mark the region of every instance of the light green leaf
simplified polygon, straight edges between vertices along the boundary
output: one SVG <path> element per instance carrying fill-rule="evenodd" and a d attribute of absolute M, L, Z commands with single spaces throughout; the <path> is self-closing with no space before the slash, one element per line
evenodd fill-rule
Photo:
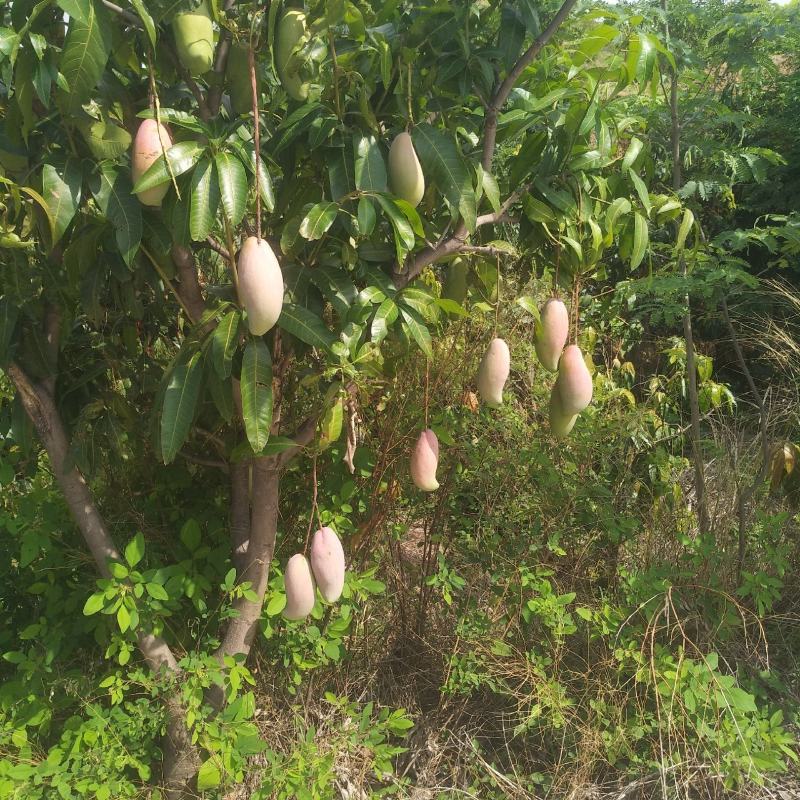
<path fill-rule="evenodd" d="M 616 199 L 611 203 L 606 211 L 605 218 L 606 233 L 609 240 L 613 237 L 616 222 L 618 218 L 626 216 L 631 210 L 631 202 L 626 198 L 621 197 Z"/>
<path fill-rule="evenodd" d="M 90 187 L 100 210 L 113 227 L 118 248 L 126 264 L 130 267 L 138 250 L 142 234 L 141 205 L 131 192 L 130 180 L 125 172 L 115 170 L 110 164 L 102 164 L 90 182 Z"/>
<path fill-rule="evenodd" d="M 694 224 L 694 216 L 692 211 L 687 208 L 684 212 L 683 217 L 678 232 L 676 242 L 676 249 L 679 251 L 683 249 L 688 235 Z"/>
<path fill-rule="evenodd" d="M 406 306 L 401 305 L 400 310 L 409 333 L 423 352 L 429 358 L 433 358 L 432 342 L 430 332 L 419 317 L 416 311 Z"/>
<path fill-rule="evenodd" d="M 92 91 L 99 82 L 110 54 L 112 41 L 111 29 L 105 9 L 100 3 L 90 3 L 85 21 L 75 17 L 70 20 L 59 65 L 59 69 L 69 88 L 68 92 L 63 93 L 66 107 L 71 112 L 77 112 L 89 98 Z"/>
<path fill-rule="evenodd" d="M 104 607 L 105 603 L 105 596 L 103 592 L 98 592 L 91 595 L 86 602 L 83 609 L 83 615 L 88 616 L 94 615 Z"/>
<path fill-rule="evenodd" d="M 202 156 L 205 150 L 204 146 L 196 142 L 190 141 L 185 141 L 172 145 L 166 152 L 166 158 L 169 162 L 172 172 L 176 177 L 183 174 L 195 166 Z M 170 181 L 171 176 L 163 153 L 158 158 L 139 179 L 132 189 L 137 193 Z"/>
<path fill-rule="evenodd" d="M 128 544 L 124 551 L 124 556 L 126 561 L 130 567 L 134 567 L 140 562 L 144 555 L 145 549 L 145 543 L 143 534 L 139 531 L 135 536 Z"/>
<path fill-rule="evenodd" d="M 232 225 L 238 225 L 245 213 L 248 191 L 248 187 L 245 169 L 240 160 L 231 154 L 223 152 L 216 155 L 215 160 L 223 208 L 228 219 Z"/>
<path fill-rule="evenodd" d="M 211 352 L 212 364 L 217 375 L 222 379 L 227 378 L 231 373 L 232 359 L 236 349 L 239 326 L 241 318 L 241 312 L 237 310 L 227 313 L 218 324 L 213 334 L 211 345 Z"/>
<path fill-rule="evenodd" d="M 650 199 L 648 190 L 642 179 L 631 169 L 628 170 L 628 175 L 648 216 L 650 213 L 652 205 Z"/>
<path fill-rule="evenodd" d="M 154 22 L 151 16 L 145 6 L 143 0 L 130 0 L 132 6 L 134 7 L 142 22 L 149 39 L 152 47 L 155 47 L 156 43 L 156 30 Z"/>
<path fill-rule="evenodd" d="M 358 134 L 354 136 L 353 145 L 355 157 L 355 184 L 357 189 L 365 191 L 387 192 L 387 175 L 382 153 L 375 137 L 371 134 L 366 136 Z"/>
<path fill-rule="evenodd" d="M 221 775 L 220 770 L 212 757 L 202 764 L 197 774 L 197 790 L 202 791 L 214 788 L 220 785 L 221 781 Z"/>
<path fill-rule="evenodd" d="M 309 240 L 317 240 L 321 238 L 330 227 L 336 218 L 338 211 L 338 206 L 336 203 L 323 201 L 313 206 L 302 221 L 299 229 L 300 235 Z"/>
<path fill-rule="evenodd" d="M 129 611 L 124 604 L 119 607 L 117 614 L 117 620 L 120 631 L 124 633 L 130 628 L 131 618 Z"/>
<path fill-rule="evenodd" d="M 634 135 L 631 139 L 627 150 L 622 162 L 621 169 L 624 172 L 631 167 L 641 151 L 644 143 Z"/>
<path fill-rule="evenodd" d="M 644 216 L 637 211 L 634 216 L 634 234 L 630 265 L 632 270 L 640 265 L 648 248 L 649 236 L 647 221 Z"/>
<path fill-rule="evenodd" d="M 213 228 L 220 199 L 220 187 L 216 169 L 210 158 L 203 158 L 198 164 L 191 176 L 190 193 L 190 209 L 189 222 L 191 239 L 195 241 L 204 241 L 210 233 Z"/>
<path fill-rule="evenodd" d="M 188 435 L 198 400 L 202 374 L 202 369 L 199 354 L 195 354 L 187 363 L 180 363 L 174 368 L 166 388 L 163 401 L 160 427 L 162 459 L 166 465 L 172 461 Z"/>
<path fill-rule="evenodd" d="M 285 302 L 277 325 L 292 335 L 309 345 L 329 350 L 336 340 L 334 336 L 325 325 L 320 318 L 304 307 Z"/>
<path fill-rule="evenodd" d="M 151 582 L 146 584 L 145 588 L 148 594 L 154 599 L 162 601 L 169 601 L 169 596 L 167 592 L 161 584 Z"/>
<path fill-rule="evenodd" d="M 397 256 L 399 261 L 402 261 L 406 253 L 413 249 L 415 241 L 415 235 L 412 227 L 394 199 L 386 195 L 376 194 L 375 197 L 389 218 L 394 231 Z"/>
<path fill-rule="evenodd" d="M 263 338 L 252 338 L 247 343 L 242 360 L 241 381 L 242 409 L 246 434 L 249 444 L 255 453 L 260 453 L 268 442 L 273 412 L 272 371 L 271 355 Z"/>
<path fill-rule="evenodd" d="M 43 195 L 48 205 L 54 224 L 54 245 L 60 240 L 76 212 L 81 200 L 82 190 L 82 174 L 78 158 L 68 157 L 64 163 L 58 167 L 51 164 L 44 164 L 42 175 L 42 187 Z"/>
<path fill-rule="evenodd" d="M 376 309 L 371 325 L 371 337 L 374 342 L 378 343 L 384 339 L 388 334 L 389 328 L 396 320 L 399 314 L 399 310 L 395 302 L 390 298 L 386 298 Z"/>

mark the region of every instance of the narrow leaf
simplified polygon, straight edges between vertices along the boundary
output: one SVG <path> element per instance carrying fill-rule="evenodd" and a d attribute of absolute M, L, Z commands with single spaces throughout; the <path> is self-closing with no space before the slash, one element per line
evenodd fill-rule
<path fill-rule="evenodd" d="M 648 225 L 645 217 L 637 211 L 634 216 L 634 234 L 630 265 L 633 270 L 640 265 L 647 250 L 649 239 Z"/>
<path fill-rule="evenodd" d="M 357 189 L 365 191 L 387 192 L 387 175 L 382 153 L 374 135 L 356 135 L 353 142 L 355 158 L 355 183 Z"/>
<path fill-rule="evenodd" d="M 336 340 L 334 336 L 328 329 L 320 318 L 304 307 L 285 302 L 278 323 L 279 327 L 309 345 L 329 350 Z"/>
<path fill-rule="evenodd" d="M 245 212 L 248 190 L 247 180 L 245 170 L 240 160 L 231 154 L 222 152 L 216 155 L 215 160 L 222 202 L 224 211 L 231 224 L 238 225 Z"/>
<path fill-rule="evenodd" d="M 260 453 L 267 443 L 272 420 L 273 406 L 272 381 L 272 368 L 270 352 L 263 338 L 252 338 L 247 344 L 243 355 L 241 377 L 242 411 L 247 439 L 255 453 Z"/>
<path fill-rule="evenodd" d="M 180 363 L 173 370 L 164 395 L 161 419 L 161 443 L 162 459 L 166 465 L 172 461 L 188 435 L 193 418 L 199 394 L 202 372 L 199 354 L 195 354 L 187 363 Z"/>

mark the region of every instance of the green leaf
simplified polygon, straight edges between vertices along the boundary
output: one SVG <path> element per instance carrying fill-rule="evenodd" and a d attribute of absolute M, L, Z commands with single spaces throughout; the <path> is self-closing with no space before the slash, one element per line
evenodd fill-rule
<path fill-rule="evenodd" d="M 0 366 L 4 366 L 10 358 L 9 348 L 11 340 L 15 327 L 18 315 L 19 307 L 10 296 L 5 296 L 0 299 Z"/>
<path fill-rule="evenodd" d="M 395 302 L 390 298 L 386 298 L 378 307 L 375 312 L 371 325 L 371 336 L 372 340 L 378 343 L 384 339 L 388 334 L 389 328 L 396 320 L 399 314 L 399 310 Z"/>
<path fill-rule="evenodd" d="M 363 196 L 359 199 L 357 211 L 358 229 L 361 236 L 369 236 L 372 232 L 374 228 L 376 220 L 376 215 L 374 205 L 372 201 L 369 197 Z"/>
<path fill-rule="evenodd" d="M 251 338 L 246 345 L 242 362 L 241 379 L 242 410 L 247 440 L 255 453 L 260 453 L 268 442 L 273 410 L 272 375 L 271 355 L 263 338 Z"/>
<path fill-rule="evenodd" d="M 120 631 L 124 633 L 129 629 L 131 621 L 131 615 L 124 604 L 119 607 L 117 614 L 117 620 Z"/>
<path fill-rule="evenodd" d="M 258 182 L 261 198 L 268 212 L 272 212 L 275 207 L 275 197 L 270 174 L 263 158 L 259 158 L 258 171 Z M 254 176 L 256 175 L 255 160 L 255 150 L 252 144 L 245 149 L 249 152 L 249 166 L 251 171 Z"/>
<path fill-rule="evenodd" d="M 91 595 L 87 600 L 83 608 L 83 615 L 90 616 L 99 612 L 105 606 L 105 594 L 102 592 L 98 592 Z"/>
<path fill-rule="evenodd" d="M 241 319 L 241 312 L 237 310 L 227 313 L 218 324 L 212 336 L 211 349 L 212 364 L 218 376 L 223 380 L 231 375 L 232 359 L 236 349 L 238 332 Z"/>
<path fill-rule="evenodd" d="M 231 154 L 223 152 L 217 154 L 215 158 L 217 172 L 223 208 L 228 219 L 232 225 L 238 225 L 245 213 L 248 191 L 248 187 L 245 169 L 240 160 Z"/>
<path fill-rule="evenodd" d="M 154 599 L 162 601 L 169 601 L 169 596 L 167 592 L 161 584 L 151 582 L 146 584 L 145 588 L 148 594 Z"/>
<path fill-rule="evenodd" d="M 127 265 L 131 266 L 140 244 L 142 229 L 141 205 L 131 192 L 130 180 L 125 172 L 116 170 L 110 165 L 102 163 L 90 183 L 90 187 L 100 210 L 114 228 L 116 241 L 120 252 Z"/>
<path fill-rule="evenodd" d="M 632 270 L 640 265 L 644 257 L 648 247 L 649 239 L 649 234 L 647 222 L 644 216 L 637 211 L 634 216 L 634 234 L 630 265 Z"/>
<path fill-rule="evenodd" d="M 627 150 L 622 162 L 621 169 L 624 172 L 631 167 L 641 151 L 644 143 L 634 135 L 631 139 Z"/>
<path fill-rule="evenodd" d="M 171 181 L 170 171 L 167 166 L 167 159 L 175 177 L 183 174 L 195 166 L 205 151 L 205 147 L 197 142 L 185 141 L 173 145 L 166 150 L 166 154 L 162 154 L 158 158 L 139 179 L 133 187 L 133 191 L 137 193 L 162 184 Z"/>
<path fill-rule="evenodd" d="M 203 158 L 198 164 L 191 176 L 190 193 L 190 211 L 189 222 L 191 239 L 195 241 L 204 241 L 210 233 L 213 228 L 220 199 L 220 189 L 217 172 L 212 161 L 208 158 Z"/>
<path fill-rule="evenodd" d="M 85 20 L 74 17 L 70 20 L 59 64 L 59 69 L 70 91 L 62 93 L 68 111 L 77 112 L 88 99 L 102 76 L 111 51 L 112 32 L 107 13 L 102 5 L 93 2 L 89 4 Z"/>
<path fill-rule="evenodd" d="M 72 18 L 76 19 L 82 23 L 87 24 L 90 18 L 92 10 L 92 0 L 57 0 L 57 5 L 67 14 Z"/>
<path fill-rule="evenodd" d="M 130 567 L 134 567 L 140 562 L 144 555 L 145 549 L 145 543 L 143 535 L 140 531 L 125 548 L 124 555 L 126 561 Z"/>
<path fill-rule="evenodd" d="M 202 373 L 202 369 L 199 354 L 195 354 L 187 363 L 179 363 L 172 372 L 164 394 L 160 426 L 162 459 L 166 465 L 173 460 L 189 433 L 199 395 Z"/>
<path fill-rule="evenodd" d="M 342 269 L 327 267 L 317 267 L 309 272 L 312 281 L 322 292 L 331 303 L 338 314 L 343 317 L 357 297 L 358 291 L 349 276 Z"/>
<path fill-rule="evenodd" d="M 300 340 L 312 346 L 330 350 L 336 339 L 320 318 L 304 307 L 285 302 L 277 325 Z"/>
<path fill-rule="evenodd" d="M 679 251 L 683 249 L 688 235 L 694 224 L 694 216 L 692 211 L 687 208 L 684 212 L 683 217 L 678 232 L 676 242 L 676 249 Z M 0 353 L 2 353 L 2 348 L 0 348 Z"/>
<path fill-rule="evenodd" d="M 353 143 L 355 158 L 355 183 L 357 190 L 366 191 L 387 192 L 387 177 L 386 168 L 380 148 L 374 135 L 355 135 Z"/>
<path fill-rule="evenodd" d="M 49 211 L 54 223 L 54 233 L 53 246 L 59 241 L 73 218 L 81 201 L 82 189 L 82 173 L 78 158 L 68 157 L 62 166 L 57 167 L 49 163 L 44 165 L 42 175 L 42 194 L 48 205 Z"/>
<path fill-rule="evenodd" d="M 426 122 L 415 127 L 412 132 L 413 143 L 426 173 L 449 202 L 452 210 L 459 212 L 469 231 L 474 233 L 477 211 L 475 193 L 472 186 L 471 174 L 460 154 L 453 139 Z"/>
<path fill-rule="evenodd" d="M 415 242 L 415 235 L 412 227 L 394 199 L 386 195 L 376 194 L 375 197 L 389 218 L 394 231 L 397 256 L 398 260 L 402 261 L 406 253 L 413 249 Z"/>
<path fill-rule="evenodd" d="M 323 201 L 313 206 L 302 221 L 299 229 L 300 235 L 309 240 L 317 240 L 321 238 L 330 227 L 336 218 L 338 211 L 338 206 L 336 203 Z"/>
<path fill-rule="evenodd" d="M 272 595 L 266 606 L 266 612 L 267 616 L 276 616 L 282 612 L 286 605 L 286 595 L 282 593 Z"/>
<path fill-rule="evenodd" d="M 631 204 L 629 200 L 621 197 L 616 199 L 611 203 L 606 211 L 605 218 L 606 230 L 609 240 L 613 235 L 617 219 L 621 216 L 626 216 L 631 210 Z"/>
<path fill-rule="evenodd" d="M 652 208 L 648 190 L 642 179 L 631 169 L 628 170 L 628 175 L 648 216 Z"/>
<path fill-rule="evenodd" d="M 134 7 L 142 22 L 149 39 L 152 47 L 155 47 L 156 43 L 156 29 L 153 19 L 145 7 L 143 0 L 130 0 L 132 6 Z"/>
<path fill-rule="evenodd" d="M 431 336 L 428 329 L 413 309 L 401 305 L 400 310 L 408 330 L 411 336 L 423 352 L 429 358 L 433 358 L 433 353 Z"/>

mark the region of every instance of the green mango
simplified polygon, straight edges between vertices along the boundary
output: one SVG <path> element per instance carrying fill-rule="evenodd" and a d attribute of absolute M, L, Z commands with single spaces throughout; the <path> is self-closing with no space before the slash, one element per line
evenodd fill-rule
<path fill-rule="evenodd" d="M 445 268 L 445 276 L 442 291 L 442 297 L 463 305 L 467 295 L 468 284 L 469 266 L 465 260 L 459 257 L 455 257 Z"/>
<path fill-rule="evenodd" d="M 296 66 L 292 62 L 292 54 L 298 44 L 306 33 L 306 18 L 304 13 L 296 9 L 288 9 L 283 14 L 278 24 L 275 37 L 274 50 L 274 62 L 278 76 L 288 95 L 301 103 L 307 99 L 309 91 L 309 84 L 301 79 Z"/>
<path fill-rule="evenodd" d="M 212 66 L 214 53 L 214 35 L 211 15 L 207 3 L 203 2 L 193 11 L 177 13 L 173 19 L 172 24 L 179 60 L 192 76 L 199 76 L 210 70 Z"/>

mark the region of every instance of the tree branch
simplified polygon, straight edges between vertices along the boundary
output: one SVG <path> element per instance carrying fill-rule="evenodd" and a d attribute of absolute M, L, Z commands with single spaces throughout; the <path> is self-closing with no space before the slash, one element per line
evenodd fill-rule
<path fill-rule="evenodd" d="M 118 15 L 131 25 L 140 29 L 144 29 L 144 26 L 141 20 L 137 15 L 122 8 L 109 0 L 101 0 L 103 6 Z"/>
<path fill-rule="evenodd" d="M 192 323 L 197 323 L 205 311 L 205 303 L 200 286 L 195 258 L 192 252 L 188 248 L 178 245 L 173 245 L 171 252 L 172 259 L 177 269 L 180 280 L 180 286 L 179 293 L 182 301 L 190 316 Z"/>
<path fill-rule="evenodd" d="M 220 109 L 228 58 L 232 41 L 232 35 L 230 30 L 223 26 L 218 43 L 212 69 L 215 76 L 215 82 L 208 92 L 208 110 L 212 117 L 216 116 Z M 227 12 L 236 6 L 237 0 L 226 0 L 222 9 L 223 14 Z"/>

